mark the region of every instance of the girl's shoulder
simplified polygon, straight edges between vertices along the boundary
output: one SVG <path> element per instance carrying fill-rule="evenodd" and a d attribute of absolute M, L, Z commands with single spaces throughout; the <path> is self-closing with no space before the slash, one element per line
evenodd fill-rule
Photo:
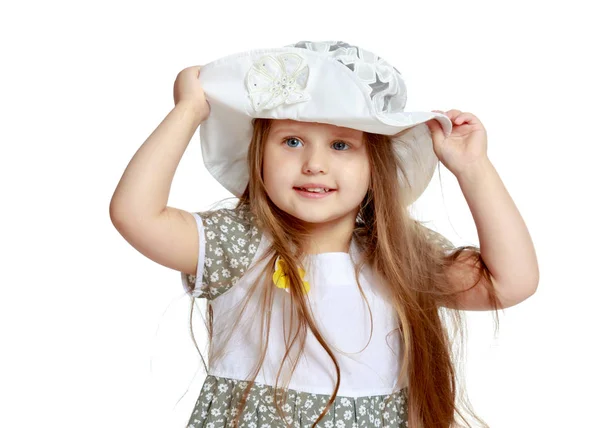
<path fill-rule="evenodd" d="M 182 274 L 184 286 L 189 293 L 195 297 L 214 299 L 229 290 L 239 280 L 249 267 L 257 252 L 262 235 L 257 226 L 253 215 L 248 207 L 224 208 L 203 212 L 194 213 L 197 218 L 199 226 L 203 233 L 199 234 L 200 246 L 197 275 Z"/>

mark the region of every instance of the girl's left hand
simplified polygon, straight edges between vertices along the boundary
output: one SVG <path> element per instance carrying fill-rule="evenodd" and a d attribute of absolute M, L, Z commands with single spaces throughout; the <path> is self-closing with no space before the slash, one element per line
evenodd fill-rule
<path fill-rule="evenodd" d="M 440 124 L 433 118 L 426 123 L 431 132 L 433 141 L 434 151 L 439 160 L 456 176 L 460 175 L 470 168 L 483 161 L 487 160 L 487 133 L 483 125 L 475 115 L 455 109 L 446 112 L 435 110 L 432 111 L 444 114 L 452 121 L 453 125 L 451 134 L 447 137 L 444 134 Z"/>

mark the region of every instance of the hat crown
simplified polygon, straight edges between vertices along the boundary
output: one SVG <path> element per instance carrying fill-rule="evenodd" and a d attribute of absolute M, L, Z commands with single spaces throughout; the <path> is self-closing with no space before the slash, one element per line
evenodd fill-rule
<path fill-rule="evenodd" d="M 284 47 L 304 48 L 333 58 L 354 72 L 370 92 L 370 97 L 377 113 L 395 113 L 404 111 L 407 98 L 407 88 L 401 73 L 394 67 L 376 54 L 360 47 L 341 41 L 301 41 Z"/>

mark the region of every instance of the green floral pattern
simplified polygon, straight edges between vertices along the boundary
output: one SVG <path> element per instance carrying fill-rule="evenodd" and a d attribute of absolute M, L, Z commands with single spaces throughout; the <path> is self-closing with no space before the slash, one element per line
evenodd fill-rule
<path fill-rule="evenodd" d="M 204 228 L 205 248 L 205 254 L 202 281 L 197 281 L 196 275 L 182 274 L 187 291 L 195 297 L 201 298 L 214 299 L 229 290 L 238 281 L 249 266 L 256 253 L 261 237 L 258 229 L 254 224 L 254 218 L 246 207 L 239 209 L 220 209 L 212 212 L 196 213 L 201 217 Z"/>
<path fill-rule="evenodd" d="M 282 428 L 289 426 L 296 428 L 310 428 L 325 408 L 330 396 L 297 391 L 289 389 L 287 400 L 282 407 L 284 418 L 279 415 L 274 402 L 272 386 L 256 383 L 252 386 L 246 403 L 239 420 L 239 428 Z M 407 389 L 404 388 L 389 395 L 382 395 L 358 397 L 337 396 L 324 418 L 320 420 L 316 426 L 320 428 L 358 428 L 362 427 L 395 428 L 408 428 L 407 417 Z M 240 401 L 249 382 L 209 375 L 205 381 L 186 428 L 217 428 L 232 427 Z"/>

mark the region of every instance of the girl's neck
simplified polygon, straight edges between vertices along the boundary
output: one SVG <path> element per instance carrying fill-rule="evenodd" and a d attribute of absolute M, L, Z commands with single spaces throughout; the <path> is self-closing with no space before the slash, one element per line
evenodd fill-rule
<path fill-rule="evenodd" d="M 311 236 L 305 251 L 308 254 L 315 254 L 335 252 L 349 252 L 353 233 L 355 225 L 355 219 L 350 217 L 325 223 L 307 223 Z"/>

